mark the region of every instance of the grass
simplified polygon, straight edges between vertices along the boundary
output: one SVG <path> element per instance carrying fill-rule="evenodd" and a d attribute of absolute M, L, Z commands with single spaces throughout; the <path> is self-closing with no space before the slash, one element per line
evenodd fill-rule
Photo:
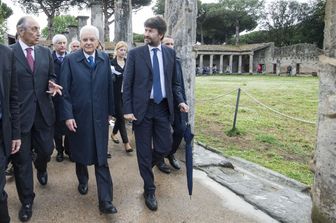
<path fill-rule="evenodd" d="M 318 92 L 318 77 L 290 77 L 268 76 L 228 76 L 202 76 L 196 78 L 196 88 L 195 92 L 196 98 L 195 126 L 196 140 L 200 141 L 217 149 L 225 155 L 232 156 L 237 156 L 262 165 L 306 184 L 311 185 L 313 181 L 313 175 L 308 168 L 308 163 L 313 153 L 316 137 L 316 126 L 284 117 L 277 114 L 256 103 L 243 92 L 246 92 L 273 109 L 290 116 L 315 122 L 317 118 Z M 226 93 L 239 88 L 242 89 L 237 120 L 236 129 L 233 129 L 233 119 L 237 94 L 236 91 L 228 95 Z M 220 95 L 224 96 L 211 100 Z"/>

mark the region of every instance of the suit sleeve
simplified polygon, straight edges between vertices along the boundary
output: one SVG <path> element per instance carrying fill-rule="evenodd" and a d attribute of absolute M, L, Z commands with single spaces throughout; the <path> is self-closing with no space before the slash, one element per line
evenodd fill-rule
<path fill-rule="evenodd" d="M 122 94 L 123 100 L 123 110 L 124 114 L 129 114 L 134 113 L 133 110 L 133 103 L 132 99 L 133 95 L 133 89 L 135 70 L 135 55 L 134 50 L 131 50 L 128 55 L 128 57 L 126 61 L 126 65 L 124 73 L 123 86 L 123 96 Z"/>
<path fill-rule="evenodd" d="M 20 117 L 20 112 L 18 94 L 18 83 L 16 70 L 15 63 L 14 53 L 11 51 L 10 52 L 11 71 L 10 80 L 10 111 L 11 115 L 12 135 L 12 140 L 16 139 L 20 139 L 21 135 L 20 126 L 20 120 L 19 115 Z"/>
<path fill-rule="evenodd" d="M 183 102 L 185 102 L 184 98 L 183 97 L 183 92 L 181 79 L 178 77 L 177 68 L 177 60 L 175 52 L 174 53 L 174 65 L 172 81 L 173 87 L 172 89 L 173 91 L 174 100 L 176 103 L 178 105 Z"/>
<path fill-rule="evenodd" d="M 61 67 L 60 78 L 60 84 L 63 88 L 63 93 L 61 99 L 60 106 L 61 104 L 60 112 L 60 116 L 61 120 L 65 120 L 72 119 L 74 118 L 73 114 L 73 110 L 71 100 L 70 90 L 71 85 L 72 77 L 69 58 L 65 57 Z"/>

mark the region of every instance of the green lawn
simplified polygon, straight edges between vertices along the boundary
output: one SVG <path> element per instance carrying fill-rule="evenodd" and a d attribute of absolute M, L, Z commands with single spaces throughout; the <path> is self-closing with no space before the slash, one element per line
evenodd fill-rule
<path fill-rule="evenodd" d="M 247 76 L 227 76 L 220 76 L 196 77 L 196 96 L 196 114 L 195 128 L 196 140 L 215 148 L 225 155 L 241 157 L 269 168 L 306 184 L 311 185 L 313 181 L 313 175 L 308 168 L 308 163 L 313 153 L 316 137 L 316 125 L 301 122 L 280 116 L 258 104 L 246 95 L 244 91 L 248 93 L 266 105 L 287 115 L 306 120 L 315 122 L 317 118 L 318 92 L 318 78 L 312 77 Z M 228 133 L 232 128 L 237 92 L 211 100 L 208 100 L 227 93 L 238 88 L 242 89 L 237 123 L 238 135 L 229 138 Z"/>

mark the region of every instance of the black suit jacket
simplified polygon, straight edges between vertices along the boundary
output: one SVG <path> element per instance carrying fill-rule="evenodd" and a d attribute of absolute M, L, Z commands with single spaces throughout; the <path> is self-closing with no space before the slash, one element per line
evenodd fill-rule
<path fill-rule="evenodd" d="M 48 91 L 48 81 L 51 80 L 55 82 L 56 76 L 54 73 L 54 65 L 50 50 L 44 47 L 36 45 L 34 47 L 35 59 L 34 74 L 30 69 L 25 56 L 19 42 L 18 42 L 10 46 L 13 50 L 16 60 L 16 68 L 18 79 L 20 109 L 21 131 L 25 133 L 30 131 L 35 119 L 37 104 L 38 103 L 40 109 L 44 120 L 49 126 L 53 125 L 55 120 L 55 114 L 51 96 L 45 91 Z"/>
<path fill-rule="evenodd" d="M 146 45 L 131 50 L 128 54 L 127 61 L 124 73 L 123 94 L 123 110 L 124 114 L 128 114 L 133 113 L 137 120 L 135 123 L 139 123 L 143 120 L 150 99 L 150 95 L 153 83 L 153 74 L 151 60 L 148 45 Z M 178 104 L 184 101 L 181 91 L 181 84 L 176 77 L 176 55 L 174 50 L 162 45 L 163 66 L 164 70 L 165 82 L 166 95 L 169 107 L 170 116 L 169 118 L 171 123 L 173 122 L 174 112 L 174 99 Z"/>
<path fill-rule="evenodd" d="M 11 141 L 14 139 L 19 139 L 20 137 L 19 103 L 18 98 L 18 88 L 17 77 L 15 69 L 15 60 L 13 52 L 7 47 L 0 45 L 0 99 L 1 103 L 2 123 L 2 131 L 5 148 L 5 155 L 9 157 L 11 150 Z"/>

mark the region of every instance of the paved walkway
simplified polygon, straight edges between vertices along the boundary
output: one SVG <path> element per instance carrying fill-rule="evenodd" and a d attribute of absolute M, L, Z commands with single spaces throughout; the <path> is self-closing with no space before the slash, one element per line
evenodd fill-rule
<path fill-rule="evenodd" d="M 49 179 L 48 183 L 45 187 L 40 186 L 34 173 L 35 190 L 36 196 L 33 208 L 33 216 L 30 222 L 35 223 L 47 223 L 54 222 L 60 223 L 79 222 L 98 223 L 102 222 L 133 223 L 161 223 L 177 222 L 192 223 L 196 222 L 227 223 L 271 223 L 276 221 L 246 202 L 229 190 L 207 177 L 205 173 L 197 170 L 194 171 L 194 188 L 191 200 L 188 194 L 186 184 L 185 169 L 174 171 L 169 175 L 163 174 L 154 167 L 155 180 L 157 187 L 158 211 L 154 212 L 148 210 L 144 203 L 143 194 L 143 183 L 139 174 L 135 152 L 129 155 L 125 153 L 121 145 L 110 142 L 109 149 L 113 156 L 109 163 L 114 184 L 114 203 L 118 210 L 116 215 L 99 215 L 96 186 L 93 166 L 89 168 L 90 179 L 89 184 L 89 193 L 83 196 L 78 193 L 77 188 L 78 184 L 75 173 L 75 165 L 68 160 L 59 163 L 55 161 L 55 152 L 48 167 Z M 20 205 L 16 192 L 14 179 L 8 178 L 6 189 L 9 195 L 9 206 L 12 222 L 19 222 L 17 215 Z"/>

